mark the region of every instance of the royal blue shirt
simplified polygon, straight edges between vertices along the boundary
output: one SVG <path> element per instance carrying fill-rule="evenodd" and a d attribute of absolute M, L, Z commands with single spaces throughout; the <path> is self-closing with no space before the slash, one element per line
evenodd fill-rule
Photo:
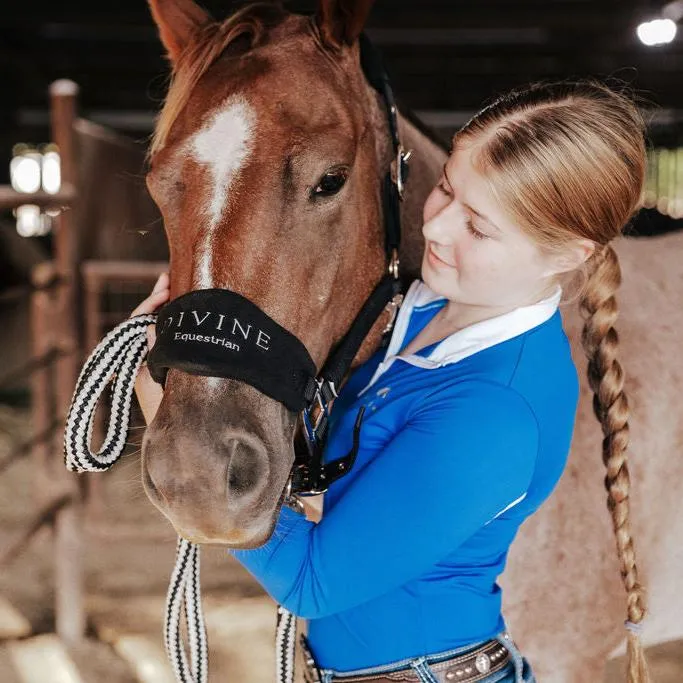
<path fill-rule="evenodd" d="M 434 293 L 422 280 L 415 280 L 408 290 L 389 343 L 353 372 L 332 406 L 325 462 L 346 454 L 351 447 L 354 422 L 360 405 L 366 406 L 357 458 L 352 471 L 330 486 L 325 495 L 323 517 L 318 524 L 283 506 L 273 537 L 261 548 L 230 551 L 281 605 L 308 621 L 308 640 L 320 666 L 347 671 L 447 650 L 492 637 L 505 626 L 501 612 L 501 590 L 496 581 L 504 568 L 508 549 L 521 523 L 548 497 L 561 475 L 569 451 L 578 400 L 578 377 L 559 313 L 560 287 L 549 299 L 473 324 L 405 358 L 396 356 L 448 301 Z"/>

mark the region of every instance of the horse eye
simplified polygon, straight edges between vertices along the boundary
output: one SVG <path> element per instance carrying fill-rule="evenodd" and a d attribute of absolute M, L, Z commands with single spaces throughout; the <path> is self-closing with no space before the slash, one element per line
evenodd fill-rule
<path fill-rule="evenodd" d="M 312 194 L 313 197 L 329 197 L 339 192 L 347 181 L 348 177 L 348 169 L 340 168 L 328 172 L 322 177 L 319 183 L 313 191 Z"/>

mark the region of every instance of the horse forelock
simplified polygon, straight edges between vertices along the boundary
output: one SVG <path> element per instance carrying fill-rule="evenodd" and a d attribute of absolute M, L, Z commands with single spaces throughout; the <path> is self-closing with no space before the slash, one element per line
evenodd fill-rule
<path fill-rule="evenodd" d="M 211 22 L 200 31 L 195 40 L 180 56 L 173 70 L 167 95 L 157 120 L 148 153 L 150 157 L 165 146 L 172 126 L 187 103 L 191 93 L 205 73 L 238 38 L 247 37 L 250 41 L 248 49 L 256 48 L 265 38 L 267 30 L 286 16 L 285 10 L 271 3 L 258 2 L 248 5 L 222 22 Z"/>

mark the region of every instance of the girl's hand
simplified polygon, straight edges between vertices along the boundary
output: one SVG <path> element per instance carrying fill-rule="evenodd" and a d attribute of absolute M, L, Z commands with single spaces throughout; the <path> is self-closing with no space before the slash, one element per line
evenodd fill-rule
<path fill-rule="evenodd" d="M 146 362 L 141 365 L 136 378 L 135 387 L 136 395 L 144 417 L 146 424 L 150 424 L 154 417 L 161 402 L 163 395 L 163 388 L 151 378 Z M 143 314 L 150 314 L 170 299 L 169 280 L 168 273 L 164 272 L 160 276 L 154 286 L 152 293 L 137 306 L 131 314 L 131 317 Z M 150 352 L 156 340 L 155 325 L 148 325 L 146 332 Z"/>
<path fill-rule="evenodd" d="M 300 499 L 304 506 L 306 518 L 310 521 L 317 523 L 322 519 L 323 513 L 323 506 L 324 494 L 319 494 L 314 496 L 302 496 Z"/>

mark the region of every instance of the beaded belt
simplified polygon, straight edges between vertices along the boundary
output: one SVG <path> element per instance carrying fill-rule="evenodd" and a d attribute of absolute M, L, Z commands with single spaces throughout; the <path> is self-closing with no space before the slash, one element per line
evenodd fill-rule
<path fill-rule="evenodd" d="M 429 664 L 429 668 L 436 675 L 438 682 L 471 683 L 482 680 L 505 667 L 511 659 L 510 651 L 498 641 L 493 639 L 465 654 L 457 655 L 452 658 Z M 333 676 L 330 680 L 334 683 L 419 683 L 420 679 L 415 671 L 409 666 L 397 671 L 358 676 Z M 304 658 L 304 683 L 321 683 L 322 678 L 306 640 L 305 636 L 301 633 L 300 642 Z"/>

